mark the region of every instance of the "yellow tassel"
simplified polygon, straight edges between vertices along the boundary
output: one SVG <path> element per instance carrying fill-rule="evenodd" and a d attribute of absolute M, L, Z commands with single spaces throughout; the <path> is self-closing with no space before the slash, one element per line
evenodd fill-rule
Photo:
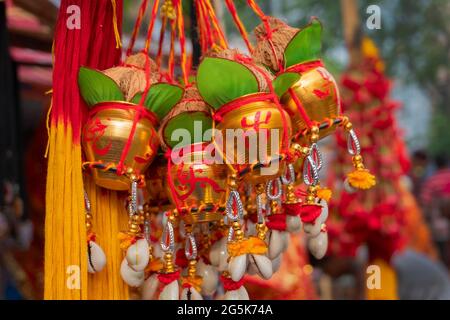
<path fill-rule="evenodd" d="M 348 181 L 350 185 L 351 186 L 358 189 L 365 189 L 363 190 L 369 189 L 376 185 L 376 180 L 375 176 L 371 174 L 369 170 L 365 169 L 356 169 L 356 170 L 348 174 L 347 175 Z"/>
<path fill-rule="evenodd" d="M 111 191 L 97 187 L 90 177 L 86 175 L 85 184 L 85 188 L 91 203 L 91 210 L 93 218 L 93 228 L 97 235 L 96 241 L 103 249 L 107 258 L 107 263 L 104 269 L 100 272 L 88 275 L 88 299 L 95 300 L 127 300 L 129 297 L 129 288 L 123 281 L 120 276 L 120 267 L 123 257 L 123 252 L 117 239 L 117 234 L 122 230 L 127 228 L 128 220 L 128 216 L 121 200 L 118 196 L 117 192 Z"/>
<path fill-rule="evenodd" d="M 73 143 L 71 126 L 60 121 L 56 124 L 52 124 L 50 128 L 50 141 L 47 180 L 46 195 L 45 250 L 44 265 L 45 269 L 44 282 L 44 299 L 57 299 L 72 300 L 87 299 L 87 254 L 85 216 L 83 197 L 83 185 L 81 167 L 81 146 Z"/>
<path fill-rule="evenodd" d="M 201 287 L 203 279 L 199 276 L 196 276 L 192 277 L 188 276 L 186 277 L 182 277 L 181 281 L 183 287 L 188 284 L 189 285 L 193 287 L 197 292 L 201 292 Z"/>
<path fill-rule="evenodd" d="M 229 256 L 233 257 L 238 256 L 244 254 L 265 254 L 267 251 L 267 247 L 266 243 L 262 240 L 256 237 L 251 237 L 240 241 L 232 242 L 228 244 L 228 250 Z"/>
<path fill-rule="evenodd" d="M 329 188 L 325 188 L 319 187 L 319 189 L 317 191 L 317 197 L 326 201 L 327 202 L 329 202 L 332 196 L 332 192 Z"/>
<path fill-rule="evenodd" d="M 367 275 L 366 296 L 368 300 L 398 300 L 397 285 L 396 271 L 385 261 L 381 259 L 377 259 L 371 264 L 379 267 L 379 273 L 370 273 Z M 376 282 L 379 281 L 379 286 L 377 289 Z M 377 277 L 381 277 L 378 280 Z"/>

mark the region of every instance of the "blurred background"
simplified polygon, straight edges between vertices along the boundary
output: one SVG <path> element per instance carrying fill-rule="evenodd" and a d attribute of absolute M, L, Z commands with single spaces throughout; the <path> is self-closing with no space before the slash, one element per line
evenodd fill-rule
<path fill-rule="evenodd" d="M 383 62 L 382 75 L 389 83 L 389 90 L 383 100 L 395 101 L 399 107 L 391 108 L 395 138 L 401 141 L 402 151 L 397 146 L 385 151 L 394 154 L 385 170 L 391 171 L 400 164 L 400 175 L 395 177 L 404 189 L 401 193 L 396 186 L 390 194 L 402 193 L 395 199 L 402 204 L 402 217 L 415 216 L 401 226 L 403 245 L 396 245 L 392 255 L 386 259 L 397 274 L 396 299 L 450 299 L 449 269 L 450 265 L 450 135 L 447 130 L 450 119 L 450 0 L 380 0 L 372 1 L 360 0 L 355 2 L 361 33 L 378 47 L 377 59 Z M 43 229 L 45 210 L 45 196 L 47 132 L 46 121 L 50 100 L 48 92 L 52 87 L 52 52 L 53 32 L 58 13 L 59 0 L 7 0 L 0 2 L 0 86 L 2 115 L 0 129 L 0 180 L 2 188 L 0 203 L 0 299 L 41 299 L 43 294 Z M 343 10 L 342 1 L 312 0 L 257 1 L 266 14 L 278 17 L 292 26 L 299 27 L 306 25 L 312 15 L 318 17 L 324 25 L 323 48 L 323 59 L 336 79 L 348 79 L 355 71 L 351 66 L 350 48 L 345 36 L 346 24 L 352 11 Z M 292 298 L 339 299 L 366 299 L 365 285 L 366 267 L 371 248 L 369 241 L 363 240 L 350 255 L 331 249 L 327 258 L 319 263 L 302 252 L 301 266 L 296 272 L 305 275 L 296 286 L 310 290 Z M 231 46 L 247 50 L 222 0 L 215 0 L 214 4 Z M 141 1 L 124 0 L 123 42 L 126 49 Z M 380 148 L 388 145 L 393 138 L 386 129 L 372 130 L 371 121 L 361 121 L 356 127 L 375 135 Z M 243 0 L 236 0 L 236 7 L 247 29 L 251 30 L 260 22 Z M 187 0 L 183 4 L 187 20 L 188 36 L 193 36 L 191 2 Z M 378 11 L 367 10 L 372 5 L 378 6 L 380 26 L 371 29 L 368 19 Z M 340 234 L 339 224 L 346 219 L 340 219 L 340 201 L 345 197 L 336 193 L 338 199 L 333 212 L 337 217 L 336 232 Z M 352 108 L 351 103 L 346 107 L 357 115 L 371 112 L 369 107 Z M 340 163 L 337 158 L 328 169 L 330 178 L 340 168 Z M 197 47 L 188 43 L 188 50 L 195 64 Z M 294 275 L 285 270 L 280 275 L 283 281 Z M 136 50 L 144 45 L 144 34 L 136 43 Z M 343 90 L 343 100 L 355 93 Z M 333 158 L 333 150 L 328 150 L 325 156 Z M 156 24 L 154 38 L 158 38 L 159 28 Z M 372 166 L 382 166 L 376 157 Z"/>

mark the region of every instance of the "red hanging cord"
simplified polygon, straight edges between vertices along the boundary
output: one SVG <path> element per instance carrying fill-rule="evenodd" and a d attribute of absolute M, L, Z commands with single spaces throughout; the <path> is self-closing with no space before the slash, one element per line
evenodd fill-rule
<path fill-rule="evenodd" d="M 196 0 L 195 2 L 195 6 L 196 14 L 198 22 L 199 38 L 202 53 L 205 53 L 207 49 L 206 37 L 205 30 L 206 27 L 204 23 L 199 1 L 201 0 Z"/>
<path fill-rule="evenodd" d="M 248 5 L 252 8 L 256 15 L 260 18 L 264 25 L 266 30 L 266 38 L 270 45 L 272 53 L 276 59 L 277 61 L 280 72 L 283 72 L 284 66 L 281 57 L 278 57 L 272 39 L 272 30 L 268 21 L 267 17 L 262 10 L 257 4 L 254 0 L 247 0 Z"/>
<path fill-rule="evenodd" d="M 219 43 L 222 48 L 228 48 L 228 45 L 222 29 L 218 20 L 215 14 L 214 8 L 212 6 L 210 0 L 203 0 L 204 2 L 213 26 L 215 35 L 218 40 Z"/>
<path fill-rule="evenodd" d="M 156 20 L 159 4 L 159 0 L 155 0 L 153 4 L 150 21 L 146 39 L 144 50 L 144 53 L 147 54 L 150 48 L 151 40 L 154 24 Z"/>
<path fill-rule="evenodd" d="M 127 56 L 131 55 L 131 54 L 133 50 L 138 33 L 144 16 L 147 8 L 148 2 L 148 0 L 143 0 L 139 10 L 138 16 L 135 23 L 133 30 L 132 35 L 130 39 L 130 43 L 126 53 Z"/>
<path fill-rule="evenodd" d="M 244 41 L 250 53 L 254 52 L 253 51 L 253 48 L 249 40 L 247 32 L 243 24 L 238 15 L 237 10 L 234 4 L 233 0 L 226 0 L 225 2 L 232 17 Z"/>
<path fill-rule="evenodd" d="M 202 13 L 203 23 L 205 27 L 206 41 L 207 45 L 206 49 L 214 47 L 213 46 L 214 42 L 209 19 L 208 20 L 207 10 L 203 1 L 201 0 L 198 1 L 199 7 Z"/>
<path fill-rule="evenodd" d="M 165 31 L 167 22 L 167 18 L 164 14 L 162 17 L 160 34 L 159 39 L 157 56 L 156 57 L 156 63 L 158 67 L 159 71 L 161 68 L 161 64 L 163 48 Z"/>
<path fill-rule="evenodd" d="M 168 66 L 168 75 L 171 82 L 172 82 L 174 78 L 175 60 L 175 49 L 176 29 L 176 21 L 174 20 L 170 20 L 171 32 L 170 44 L 170 48 Z"/>
<path fill-rule="evenodd" d="M 181 60 L 180 62 L 182 73 L 183 80 L 185 87 L 188 83 L 187 60 L 187 58 L 185 45 L 186 39 L 185 40 L 184 20 L 182 6 L 182 1 L 180 0 L 173 0 L 176 9 L 177 15 L 177 23 L 179 38 Z"/>

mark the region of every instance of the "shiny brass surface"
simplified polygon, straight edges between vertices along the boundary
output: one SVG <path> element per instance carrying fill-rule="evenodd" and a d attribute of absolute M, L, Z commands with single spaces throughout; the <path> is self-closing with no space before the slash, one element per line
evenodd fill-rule
<path fill-rule="evenodd" d="M 291 87 L 302 104 L 308 116 L 311 121 L 322 122 L 327 119 L 333 119 L 341 114 L 339 102 L 339 91 L 335 80 L 331 74 L 323 67 L 316 67 L 302 74 L 300 79 Z M 307 124 L 301 115 L 293 98 L 291 97 L 289 91 L 282 96 L 280 101 L 291 117 L 294 129 L 294 134 L 307 128 Z M 320 130 L 319 137 L 321 139 L 334 132 L 336 126 L 334 125 L 328 128 Z M 299 143 L 308 143 L 308 136 Z"/>
<path fill-rule="evenodd" d="M 156 154 L 159 143 L 157 133 L 154 127 L 154 122 L 146 117 L 142 117 L 137 121 L 134 135 L 130 137 L 132 132 L 133 122 L 138 112 L 134 105 L 126 102 L 121 103 L 115 102 L 113 103 L 103 103 L 94 107 L 88 120 L 83 129 L 82 142 L 83 147 L 87 161 L 92 162 L 102 161 L 105 165 L 111 163 L 117 166 L 122 156 L 126 143 L 130 139 L 130 148 L 124 159 L 124 167 L 131 170 L 136 174 L 143 173 L 153 159 Z M 104 171 L 97 169 L 93 169 L 93 176 L 97 185 L 113 190 L 128 190 L 130 185 L 130 179 L 123 175 L 118 175 L 113 172 Z M 124 108 L 117 108 L 118 105 Z"/>
<path fill-rule="evenodd" d="M 223 139 L 223 153 L 227 163 L 244 167 L 258 162 L 267 163 L 267 159 L 275 159 L 280 155 L 280 151 L 282 144 L 284 128 L 283 123 L 283 115 L 286 123 L 286 128 L 290 137 L 292 133 L 292 127 L 290 117 L 284 110 L 279 108 L 273 103 L 269 101 L 258 101 L 243 104 L 239 107 L 221 114 L 222 120 L 216 124 L 216 128 L 221 131 Z M 282 164 L 277 162 L 270 170 L 266 170 L 263 174 L 259 168 L 242 176 L 242 181 L 248 182 L 254 184 L 261 183 L 271 180 L 280 175 L 282 171 Z M 272 140 L 271 133 L 273 129 L 278 131 L 277 143 L 277 148 L 272 148 Z M 231 129 L 230 133 L 232 136 L 227 140 L 227 129 Z M 255 151 L 251 155 L 250 149 L 256 145 Z M 245 151 L 239 153 L 238 150 Z"/>
<path fill-rule="evenodd" d="M 179 215 L 187 223 L 197 223 L 213 221 L 217 221 L 224 217 L 222 213 L 217 211 L 217 208 L 224 208 L 226 200 L 226 186 L 227 169 L 226 164 L 214 163 L 205 163 L 206 156 L 206 152 L 200 147 L 196 149 L 191 144 L 192 150 L 185 152 L 180 156 L 180 163 L 172 165 L 170 172 L 173 183 L 174 191 L 176 194 L 181 208 L 187 210 Z M 166 191 L 171 201 L 175 204 L 170 187 L 167 183 Z M 207 210 L 207 207 L 212 207 L 215 206 L 216 210 Z"/>

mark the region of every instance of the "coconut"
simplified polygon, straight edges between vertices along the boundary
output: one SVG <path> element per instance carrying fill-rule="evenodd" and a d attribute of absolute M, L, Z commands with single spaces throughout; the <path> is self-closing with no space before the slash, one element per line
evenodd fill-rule
<path fill-rule="evenodd" d="M 146 87 L 146 74 L 145 69 L 146 63 L 146 59 L 148 59 L 150 72 L 149 77 L 150 85 L 158 82 L 160 75 L 156 63 L 150 58 L 143 53 L 140 53 L 133 55 L 126 58 L 122 66 L 115 67 L 102 71 L 106 75 L 114 80 L 124 94 L 126 101 L 131 101 L 134 96 L 139 92 L 143 92 Z"/>
<path fill-rule="evenodd" d="M 284 64 L 284 52 L 291 39 L 297 34 L 300 29 L 294 28 L 288 25 L 281 20 L 270 16 L 267 21 L 272 33 L 271 37 L 272 45 L 270 43 L 267 37 L 267 31 L 266 26 L 263 22 L 255 28 L 254 31 L 257 41 L 256 45 L 252 54 L 252 56 L 256 63 L 264 65 L 268 67 L 275 72 L 279 72 L 279 63 L 278 59 L 281 59 Z"/>

